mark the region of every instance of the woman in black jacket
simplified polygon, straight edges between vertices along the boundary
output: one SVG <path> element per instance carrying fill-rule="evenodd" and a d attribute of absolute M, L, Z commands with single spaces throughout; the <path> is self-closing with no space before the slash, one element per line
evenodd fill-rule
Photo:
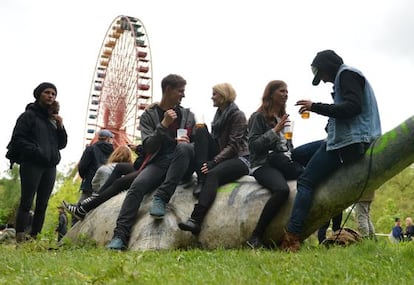
<path fill-rule="evenodd" d="M 248 126 L 249 130 L 248 137 L 250 155 L 251 171 L 257 182 L 271 192 L 271 196 L 265 205 L 252 235 L 247 242 L 247 245 L 253 248 L 263 247 L 263 236 L 268 226 L 287 200 L 289 195 L 289 187 L 286 181 L 295 179 L 303 172 L 303 166 L 291 159 L 291 152 L 293 148 L 291 139 L 286 139 L 284 132 L 285 125 L 290 125 L 289 116 L 286 112 L 286 104 L 288 97 L 288 88 L 286 83 L 280 80 L 273 80 L 268 83 L 264 91 L 262 98 L 262 103 L 258 110 L 251 115 Z"/>
<path fill-rule="evenodd" d="M 21 193 L 20 203 L 16 218 L 16 242 L 23 242 L 26 238 L 24 231 L 33 201 L 36 194 L 36 200 L 34 213 L 30 236 L 35 239 L 37 234 L 41 232 L 45 218 L 45 214 L 49 198 L 54 186 L 56 175 L 56 166 L 60 161 L 61 158 L 59 150 L 64 148 L 67 143 L 67 134 L 63 125 L 62 119 L 55 109 L 57 90 L 53 84 L 45 82 L 35 88 L 33 93 L 36 101 L 27 105 L 25 112 L 20 115 L 14 128 L 11 141 L 8 147 L 10 149 L 18 150 L 19 155 L 13 160 L 20 164 Z"/>
<path fill-rule="evenodd" d="M 210 135 L 206 127 L 197 129 L 194 136 L 196 160 L 196 170 L 199 181 L 197 188 L 201 188 L 198 202 L 195 206 L 190 218 L 185 222 L 180 222 L 178 225 L 181 230 L 185 231 L 189 231 L 196 235 L 201 231 L 201 225 L 208 211 L 214 202 L 219 186 L 229 183 L 249 174 L 248 150 L 247 137 L 247 123 L 245 115 L 237 106 L 234 102 L 236 97 L 236 93 L 232 86 L 228 83 L 214 85 L 212 97 L 213 105 L 218 108 L 212 123 L 212 131 Z"/>

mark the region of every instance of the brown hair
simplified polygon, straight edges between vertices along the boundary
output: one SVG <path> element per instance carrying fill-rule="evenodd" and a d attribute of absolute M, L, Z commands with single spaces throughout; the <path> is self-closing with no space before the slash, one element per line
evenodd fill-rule
<path fill-rule="evenodd" d="M 168 75 L 162 79 L 161 85 L 163 93 L 165 91 L 167 87 L 171 87 L 172 89 L 179 88 L 186 85 L 186 80 L 182 77 L 179 75 L 174 74 L 170 74 Z"/>
<path fill-rule="evenodd" d="M 107 163 L 116 163 L 123 162 L 132 163 L 132 155 L 131 151 L 129 147 L 125 145 L 121 145 L 116 148 L 109 157 Z"/>
<path fill-rule="evenodd" d="M 274 103 L 272 96 L 276 90 L 282 87 L 287 85 L 284 81 L 280 80 L 273 80 L 268 83 L 265 88 L 263 93 L 261 106 L 257 109 L 257 111 L 263 113 L 265 117 L 267 122 L 272 122 L 273 120 L 273 108 L 274 110 L 273 101 Z M 282 117 L 285 113 L 286 115 L 286 106 L 282 106 L 282 107 L 278 115 L 280 117 Z"/>

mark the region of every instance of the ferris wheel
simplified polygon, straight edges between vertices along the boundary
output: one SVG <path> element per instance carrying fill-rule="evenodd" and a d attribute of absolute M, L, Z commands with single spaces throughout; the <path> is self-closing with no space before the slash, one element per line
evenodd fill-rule
<path fill-rule="evenodd" d="M 99 130 L 108 129 L 114 134 L 113 143 L 114 147 L 138 142 L 140 138 L 139 125 L 139 120 L 146 107 L 152 103 L 152 61 L 149 40 L 144 25 L 139 19 L 128 16 L 118 16 L 113 21 L 108 29 L 100 50 L 97 61 L 92 81 L 87 109 L 84 140 L 84 147 L 96 141 Z"/>

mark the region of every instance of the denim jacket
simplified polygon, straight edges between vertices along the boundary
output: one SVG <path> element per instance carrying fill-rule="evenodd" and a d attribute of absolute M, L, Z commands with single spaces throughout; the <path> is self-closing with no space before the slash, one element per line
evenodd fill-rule
<path fill-rule="evenodd" d="M 346 119 L 338 119 L 330 117 L 328 121 L 327 132 L 328 132 L 327 143 L 327 151 L 332 150 L 339 149 L 352 144 L 359 143 L 371 143 L 373 140 L 381 135 L 381 126 L 377 104 L 373 89 L 369 83 L 360 71 L 344 64 L 340 66 L 340 67 L 336 75 L 334 83 L 334 91 L 333 95 L 334 103 L 340 103 L 344 100 L 341 95 L 340 82 L 340 75 L 342 71 L 347 70 L 355 72 L 365 78 L 365 84 L 364 95 L 362 103 L 362 110 L 360 114 L 352 118 Z"/>

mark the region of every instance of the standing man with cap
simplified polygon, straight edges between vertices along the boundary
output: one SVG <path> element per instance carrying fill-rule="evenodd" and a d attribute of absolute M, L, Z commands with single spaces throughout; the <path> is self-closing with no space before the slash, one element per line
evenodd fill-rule
<path fill-rule="evenodd" d="M 105 164 L 108 158 L 114 150 L 111 142 L 113 135 L 109 130 L 103 129 L 98 132 L 98 141 L 95 143 L 86 147 L 84 151 L 78 164 L 78 172 L 82 180 L 80 187 L 81 195 L 78 204 L 88 197 L 92 196 L 93 191 L 92 184 L 92 180 L 97 170 L 100 166 Z M 78 220 L 72 218 L 72 225 Z"/>
<path fill-rule="evenodd" d="M 291 155 L 297 159 L 307 157 L 309 161 L 303 173 L 297 180 L 297 192 L 291 214 L 286 231 L 281 240 L 281 249 L 294 252 L 300 250 L 301 235 L 304 229 L 306 220 L 312 205 L 313 193 L 320 183 L 343 165 L 354 162 L 362 157 L 372 142 L 381 135 L 381 127 L 379 113 L 373 89 L 361 71 L 349 66 L 345 65 L 341 57 L 331 50 L 318 52 L 312 63 L 311 67 L 314 77 L 312 84 L 316 86 L 320 81 L 333 83 L 332 104 L 322 103 L 315 103 L 309 100 L 300 100 L 295 104 L 300 106 L 299 113 L 311 111 L 329 118 L 326 128 L 327 134 L 326 139 L 306 144 L 295 149 Z"/>
<path fill-rule="evenodd" d="M 36 238 L 41 231 L 43 226 L 48 202 L 54 186 L 56 175 L 56 166 L 60 161 L 61 158 L 59 150 L 65 148 L 67 143 L 67 134 L 63 124 L 62 117 L 55 112 L 50 112 L 51 107 L 54 103 L 57 95 L 57 89 L 53 83 L 43 82 L 35 88 L 33 94 L 35 98 L 35 102 L 27 105 L 25 112 L 19 116 L 13 131 L 12 138 L 7 148 L 18 152 L 13 158 L 13 161 L 20 164 L 19 174 L 20 172 L 21 194 L 20 203 L 16 217 L 16 242 L 22 242 L 29 238 Z M 33 202 L 35 195 L 36 197 L 35 206 L 31 229 L 29 233 L 31 237 L 26 237 L 25 229 L 28 223 L 29 215 Z"/>

